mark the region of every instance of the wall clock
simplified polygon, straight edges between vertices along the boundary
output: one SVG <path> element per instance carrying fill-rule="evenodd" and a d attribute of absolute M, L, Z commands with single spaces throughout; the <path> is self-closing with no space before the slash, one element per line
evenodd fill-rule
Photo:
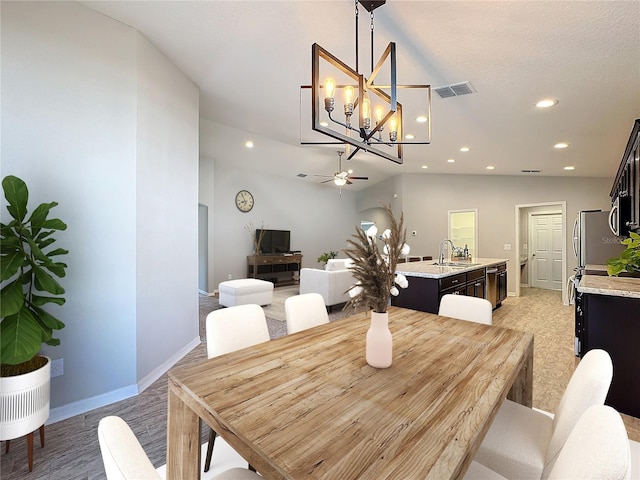
<path fill-rule="evenodd" d="M 254 204 L 254 197 L 249 191 L 245 190 L 240 190 L 236 195 L 235 199 L 236 207 L 242 212 L 249 212 L 253 208 Z"/>

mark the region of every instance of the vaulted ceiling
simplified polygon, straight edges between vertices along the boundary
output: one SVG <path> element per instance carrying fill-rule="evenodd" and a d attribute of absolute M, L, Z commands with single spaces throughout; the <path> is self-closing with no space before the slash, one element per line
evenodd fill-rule
<path fill-rule="evenodd" d="M 409 172 L 496 175 L 589 176 L 611 177 L 615 174 L 634 120 L 640 117 L 640 1 L 411 1 L 390 0 L 374 12 L 376 58 L 390 40 L 397 43 L 398 83 L 440 86 L 469 81 L 476 93 L 444 99 L 432 94 L 432 144 L 406 147 L 403 166 L 368 154 L 359 154 L 349 163 L 357 175 L 368 175 L 373 182 L 396 174 Z M 316 42 L 349 65 L 355 64 L 354 1 L 336 1 L 88 1 L 83 4 L 137 29 L 168 57 L 201 89 L 201 117 L 295 147 L 300 144 L 300 85 L 311 84 L 311 45 Z M 311 167 L 300 159 L 312 160 L 313 170 L 302 173 L 333 173 L 337 166 L 336 147 L 304 146 L 296 155 L 269 159 L 271 171 L 292 176 Z M 361 71 L 367 70 L 369 50 L 369 14 L 360 7 Z M 560 103 L 548 109 L 535 108 L 535 102 L 544 98 L 556 98 Z M 567 149 L 553 149 L 558 142 L 570 143 Z M 471 149 L 465 153 L 459 150 L 463 145 Z M 308 177 L 310 181 L 320 182 L 322 178 Z M 521 173 L 537 169 L 540 173 Z"/>

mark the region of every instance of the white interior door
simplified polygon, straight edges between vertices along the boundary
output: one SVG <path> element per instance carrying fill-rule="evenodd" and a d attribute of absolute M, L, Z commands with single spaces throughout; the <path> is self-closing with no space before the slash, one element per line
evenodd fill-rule
<path fill-rule="evenodd" d="M 561 214 L 540 214 L 531 216 L 529 234 L 532 249 L 531 268 L 531 286 L 538 288 L 557 290 L 562 290 L 562 261 L 563 223 Z"/>

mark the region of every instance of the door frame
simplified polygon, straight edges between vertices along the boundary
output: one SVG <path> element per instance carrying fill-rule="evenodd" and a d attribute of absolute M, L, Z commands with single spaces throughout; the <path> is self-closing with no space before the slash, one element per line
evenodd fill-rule
<path fill-rule="evenodd" d="M 521 241 L 520 228 L 521 224 L 520 219 L 522 211 L 527 209 L 543 207 L 549 207 L 549 210 L 560 210 L 562 217 L 562 223 L 563 227 L 562 236 L 562 299 L 564 306 L 569 304 L 566 286 L 567 282 L 567 238 L 566 201 L 557 201 L 555 202 L 544 202 L 525 204 L 515 204 L 515 242 L 516 246 L 515 253 L 516 266 L 515 271 L 515 295 L 520 297 L 521 289 L 521 271 L 520 267 Z"/>

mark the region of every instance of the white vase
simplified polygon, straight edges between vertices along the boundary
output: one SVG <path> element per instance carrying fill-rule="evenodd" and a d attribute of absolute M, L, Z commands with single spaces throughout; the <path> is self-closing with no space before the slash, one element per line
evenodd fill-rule
<path fill-rule="evenodd" d="M 392 336 L 388 326 L 388 312 L 380 313 L 373 311 L 371 313 L 371 324 L 366 337 L 366 360 L 369 365 L 376 368 L 388 368 L 392 363 Z"/>

